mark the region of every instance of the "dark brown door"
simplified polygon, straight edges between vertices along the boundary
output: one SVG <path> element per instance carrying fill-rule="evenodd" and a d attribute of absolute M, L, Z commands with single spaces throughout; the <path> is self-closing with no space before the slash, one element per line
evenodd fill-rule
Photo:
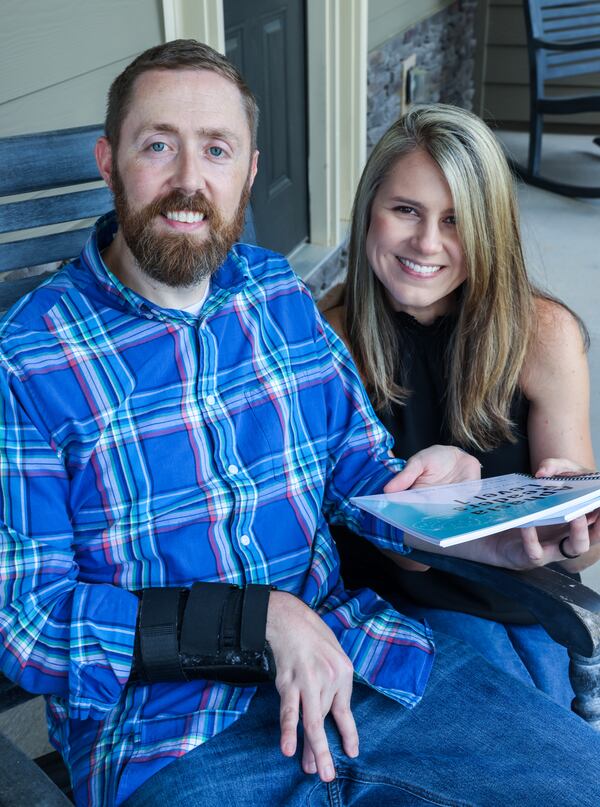
<path fill-rule="evenodd" d="M 260 109 L 258 147 L 260 151 L 259 170 L 252 192 L 252 204 L 258 244 L 286 253 L 308 238 L 307 154 L 306 139 L 307 120 L 305 51 L 305 0 L 224 0 L 226 54 L 239 69 L 257 98 Z"/>

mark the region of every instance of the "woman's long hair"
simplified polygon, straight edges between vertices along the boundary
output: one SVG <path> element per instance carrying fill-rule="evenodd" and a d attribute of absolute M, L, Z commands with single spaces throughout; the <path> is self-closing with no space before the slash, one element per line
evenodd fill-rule
<path fill-rule="evenodd" d="M 366 239 L 374 197 L 385 179 L 401 157 L 422 148 L 439 167 L 449 185 L 457 218 L 457 231 L 462 247 L 467 278 L 457 292 L 457 324 L 447 352 L 448 387 L 447 394 L 448 425 L 453 439 L 462 445 L 486 451 L 503 440 L 514 440 L 509 412 L 535 324 L 535 296 L 539 295 L 527 276 L 522 250 L 517 209 L 512 177 L 506 160 L 491 130 L 475 115 L 450 105 L 436 104 L 413 108 L 389 128 L 372 152 L 361 177 L 353 207 L 346 303 L 346 329 L 350 346 L 377 410 L 406 400 L 407 392 L 396 380 L 401 372 L 401 346 L 387 292 L 367 262 Z"/>

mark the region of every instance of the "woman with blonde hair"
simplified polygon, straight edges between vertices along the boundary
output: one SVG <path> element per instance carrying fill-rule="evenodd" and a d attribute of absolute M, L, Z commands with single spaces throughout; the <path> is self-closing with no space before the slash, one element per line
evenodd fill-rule
<path fill-rule="evenodd" d="M 339 301 L 328 295 L 321 309 L 349 347 L 378 415 L 394 437 L 397 455 L 407 457 L 432 444 L 452 444 L 478 457 L 484 477 L 516 472 L 550 475 L 594 468 L 589 422 L 589 381 L 586 355 L 587 333 L 578 318 L 558 301 L 538 290 L 528 277 L 523 256 L 513 182 L 507 162 L 492 132 L 478 117 L 459 108 L 440 104 L 413 108 L 388 129 L 371 154 L 360 181 L 353 208 L 348 275 Z M 471 643 L 495 665 L 540 688 L 567 707 L 572 697 L 565 649 L 554 643 L 529 614 L 502 597 L 451 575 L 424 568 L 399 557 L 393 562 L 340 528 L 336 532 L 347 585 L 370 585 L 405 612 L 426 619 L 431 626 Z M 597 559 L 598 547 L 577 558 L 566 534 L 560 545 L 566 571 L 575 572 Z"/>

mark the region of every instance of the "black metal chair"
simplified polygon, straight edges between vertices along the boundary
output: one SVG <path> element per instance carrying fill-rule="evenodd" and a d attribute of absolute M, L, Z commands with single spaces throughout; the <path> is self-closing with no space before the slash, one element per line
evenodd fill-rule
<path fill-rule="evenodd" d="M 563 195 L 585 198 L 600 198 L 600 184 L 593 186 L 582 186 L 559 182 L 540 175 L 544 114 L 570 115 L 586 112 L 600 112 L 600 93 L 571 96 L 549 95 L 546 88 L 547 82 L 555 79 L 600 73 L 600 3 L 587 0 L 525 0 L 524 6 L 529 60 L 530 86 L 530 116 L 528 164 L 526 170 L 517 165 L 516 170 L 526 182 Z M 598 175 L 600 179 L 600 161 Z"/>

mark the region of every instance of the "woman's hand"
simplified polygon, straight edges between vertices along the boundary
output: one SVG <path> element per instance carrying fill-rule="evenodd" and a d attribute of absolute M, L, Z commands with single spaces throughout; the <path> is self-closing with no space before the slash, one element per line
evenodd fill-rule
<path fill-rule="evenodd" d="M 562 524 L 539 528 L 531 527 L 514 528 L 444 549 L 405 533 L 404 541 L 407 545 L 433 552 L 445 554 L 491 565 L 518 570 L 525 570 L 545 565 L 549 563 L 566 561 L 560 550 L 560 543 L 567 533 L 570 539 L 563 546 L 569 553 L 580 556 L 567 563 L 574 564 L 591 557 L 591 553 L 597 551 L 600 544 L 600 518 L 589 529 L 586 516 L 580 516 L 568 525 Z"/>
<path fill-rule="evenodd" d="M 541 461 L 534 475 L 536 478 L 554 476 L 561 476 L 584 475 L 595 473 L 592 469 L 586 468 L 578 463 L 566 458 L 548 458 Z"/>
<path fill-rule="evenodd" d="M 384 493 L 392 493 L 416 487 L 447 484 L 480 479 L 481 475 L 481 465 L 474 457 L 462 450 L 453 446 L 441 445 L 434 445 L 418 452 L 409 458 L 405 466 L 384 488 Z"/>
<path fill-rule="evenodd" d="M 577 552 L 575 547 L 576 537 L 572 538 L 566 524 L 562 525 L 557 532 L 557 526 L 537 528 L 543 543 L 552 539 L 552 533 L 559 536 L 559 541 L 569 535 L 568 539 L 563 545 L 566 552 L 579 557 L 573 559 L 559 558 L 562 566 L 567 570 L 573 572 L 581 571 L 596 562 L 600 557 L 600 510 L 594 510 L 586 515 L 590 545 L 587 551 Z M 535 477 L 585 475 L 595 473 L 595 471 L 567 458 L 547 458 L 542 461 L 535 473 Z"/>
<path fill-rule="evenodd" d="M 393 493 L 412 488 L 453 483 L 479 479 L 481 475 L 481 465 L 474 457 L 456 447 L 443 445 L 434 445 L 418 452 L 409 458 L 403 470 L 396 475 L 384 488 L 384 493 Z M 430 567 L 412 560 L 408 557 L 391 551 L 383 552 L 400 567 L 410 571 L 426 571 Z"/>

